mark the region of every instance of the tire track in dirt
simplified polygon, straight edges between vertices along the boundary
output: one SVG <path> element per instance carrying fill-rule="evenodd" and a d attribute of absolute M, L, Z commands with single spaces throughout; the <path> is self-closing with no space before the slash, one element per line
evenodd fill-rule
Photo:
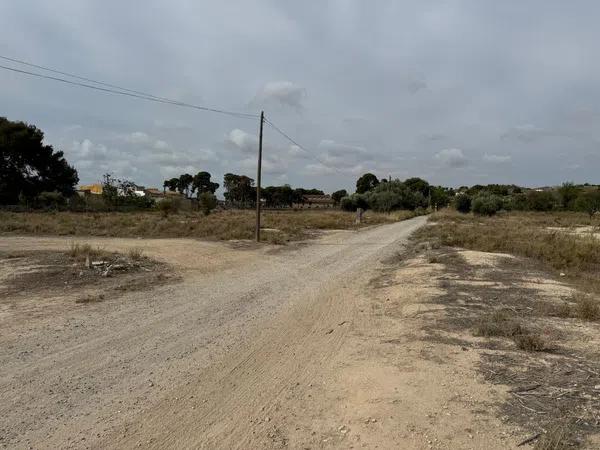
<path fill-rule="evenodd" d="M 261 248 L 239 251 L 220 244 L 170 240 L 97 240 L 109 248 L 144 247 L 148 256 L 158 255 L 164 262 L 176 261 L 186 275 L 179 285 L 161 287 L 149 293 L 129 293 L 117 301 L 108 301 L 84 307 L 75 307 L 64 298 L 64 318 L 43 316 L 44 299 L 29 299 L 42 313 L 25 317 L 17 330 L 9 319 L 19 316 L 19 302 L 0 325 L 10 331 L 0 336 L 0 365 L 4 368 L 0 381 L 0 430 L 8 430 L 5 440 L 10 447 L 95 448 L 163 447 L 248 448 L 261 441 L 272 425 L 282 402 L 289 398 L 309 395 L 312 379 L 344 342 L 348 326 L 337 324 L 354 321 L 357 287 L 367 280 L 362 274 L 372 262 L 398 249 L 409 233 L 424 223 L 424 217 L 354 232 L 333 233 L 318 240 L 277 251 Z M 0 247 L 37 247 L 36 238 L 7 238 Z M 68 247 L 68 239 L 42 238 L 39 244 L 47 249 Z M 32 350 L 27 358 L 18 357 L 11 348 L 26 346 Z M 197 257 L 183 264 L 181 255 Z"/>

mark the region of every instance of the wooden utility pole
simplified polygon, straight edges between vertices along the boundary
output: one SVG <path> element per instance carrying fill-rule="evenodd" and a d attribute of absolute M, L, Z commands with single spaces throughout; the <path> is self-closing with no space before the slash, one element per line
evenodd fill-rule
<path fill-rule="evenodd" d="M 255 234 L 257 242 L 260 242 L 261 213 L 261 177 L 262 155 L 263 130 L 264 118 L 264 111 L 261 111 L 260 119 L 259 138 L 258 154 L 257 175 L 256 202 L 256 227 Z"/>

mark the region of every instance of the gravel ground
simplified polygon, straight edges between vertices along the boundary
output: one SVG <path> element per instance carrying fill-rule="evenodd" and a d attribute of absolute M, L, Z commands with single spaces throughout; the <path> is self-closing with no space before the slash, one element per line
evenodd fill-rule
<path fill-rule="evenodd" d="M 311 381 L 343 344 L 348 328 L 359 312 L 356 299 L 378 261 L 397 252 L 410 233 L 426 221 L 423 217 L 355 232 L 328 233 L 318 240 L 286 247 L 232 245 L 186 240 L 86 239 L 88 243 L 119 252 L 139 246 L 146 255 L 174 266 L 184 281 L 143 292 L 134 292 L 98 303 L 80 305 L 64 294 L 55 292 L 0 298 L 0 446 L 11 448 L 221 448 L 287 445 L 287 438 L 274 429 L 258 435 L 280 413 L 279 399 L 296 389 L 309 395 Z M 70 241 L 59 238 L 3 237 L 0 250 L 66 249 Z"/>

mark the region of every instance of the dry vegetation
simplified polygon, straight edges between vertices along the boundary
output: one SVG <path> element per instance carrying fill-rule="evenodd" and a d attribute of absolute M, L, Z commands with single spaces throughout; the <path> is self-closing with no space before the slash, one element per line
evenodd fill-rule
<path fill-rule="evenodd" d="M 159 284 L 177 280 L 167 265 L 144 256 L 141 249 L 133 248 L 124 253 L 112 252 L 84 243 L 72 242 L 66 251 L 34 251 L 0 252 L 0 267 L 12 275 L 0 283 L 0 294 L 13 297 L 39 295 L 46 297 L 56 295 L 73 295 L 77 297 L 74 303 L 90 303 L 104 300 L 107 294 L 110 298 L 116 298 L 125 291 L 148 289 Z"/>
<path fill-rule="evenodd" d="M 518 424 L 531 437 L 522 443 L 534 445 L 536 449 L 564 449 L 585 446 L 587 437 L 600 433 L 600 367 L 597 344 L 600 334 L 600 307 L 598 274 L 600 269 L 600 240 L 591 235 L 572 233 L 574 228 L 592 225 L 588 216 L 571 213 L 509 213 L 487 218 L 445 211 L 433 215 L 429 226 L 422 229 L 416 235 L 416 252 L 424 252 L 429 263 L 442 265 L 441 285 L 446 292 L 435 301 L 445 305 L 446 317 L 431 324 L 429 331 L 430 339 L 444 342 L 450 339 L 461 343 L 464 349 L 481 348 L 480 371 L 491 383 L 509 386 L 507 402 L 499 408 L 504 420 Z M 461 248 L 478 251 L 511 254 L 523 257 L 481 254 L 495 260 L 494 265 L 476 264 L 460 256 L 465 253 Z"/>
<path fill-rule="evenodd" d="M 514 212 L 491 217 L 483 217 L 447 211 L 434 214 L 431 218 L 432 225 L 420 231 L 419 236 L 423 238 L 429 238 L 444 246 L 457 247 L 480 251 L 509 253 L 534 259 L 563 274 L 567 278 L 587 290 L 600 292 L 600 281 L 598 275 L 600 268 L 600 240 L 591 234 L 578 234 L 569 232 L 579 226 L 599 226 L 598 220 L 593 221 L 588 215 L 570 212 L 550 213 Z"/>
<path fill-rule="evenodd" d="M 154 238 L 159 237 L 185 237 L 224 240 L 253 239 L 254 234 L 255 216 L 253 211 L 245 210 L 220 211 L 207 216 L 200 213 L 186 213 L 170 215 L 166 218 L 157 212 L 105 213 L 76 213 L 68 212 L 46 213 L 38 212 L 22 213 L 0 212 L 0 233 L 11 234 L 27 234 L 87 236 L 134 237 Z M 266 229 L 263 234 L 265 240 L 274 243 L 282 243 L 307 237 L 311 230 L 354 229 L 355 214 L 336 210 L 303 210 L 299 211 L 265 211 L 262 220 L 262 226 Z M 403 220 L 414 216 L 414 212 L 400 211 L 389 214 L 367 212 L 360 227 Z"/>

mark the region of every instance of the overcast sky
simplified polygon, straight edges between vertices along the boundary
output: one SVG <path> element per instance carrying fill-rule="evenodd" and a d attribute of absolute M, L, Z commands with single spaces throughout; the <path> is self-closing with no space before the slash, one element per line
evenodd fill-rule
<path fill-rule="evenodd" d="M 264 183 L 333 189 L 352 188 L 357 177 L 368 170 L 385 177 L 421 176 L 436 184 L 515 183 L 530 186 L 556 184 L 566 180 L 600 182 L 600 2 L 594 0 L 348 1 L 201 1 L 197 0 L 143 1 L 22 0 L 0 2 L 0 54 L 180 101 L 251 113 L 264 109 L 268 118 L 310 151 L 309 156 L 267 127 L 265 131 Z M 106 171 L 148 186 L 160 186 L 165 178 L 207 169 L 220 184 L 225 172 L 243 173 L 255 178 L 258 122 L 91 91 L 0 70 L 0 115 L 33 123 L 45 131 L 47 142 L 64 151 L 84 182 L 97 182 Z M 2 60 L 1 65 L 19 66 Z"/>

